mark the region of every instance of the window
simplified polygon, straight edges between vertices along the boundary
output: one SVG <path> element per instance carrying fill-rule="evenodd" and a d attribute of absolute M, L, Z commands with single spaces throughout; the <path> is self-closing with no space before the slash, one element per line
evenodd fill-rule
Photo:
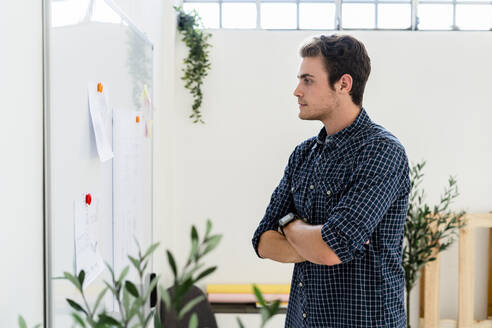
<path fill-rule="evenodd" d="M 421 0 L 417 1 L 405 0 L 217 0 L 185 0 L 183 7 L 187 11 L 196 10 L 202 18 L 205 28 L 227 28 L 285 30 L 308 29 L 325 30 L 366 29 L 425 30 L 473 30 L 492 31 L 492 2 L 488 0 Z"/>

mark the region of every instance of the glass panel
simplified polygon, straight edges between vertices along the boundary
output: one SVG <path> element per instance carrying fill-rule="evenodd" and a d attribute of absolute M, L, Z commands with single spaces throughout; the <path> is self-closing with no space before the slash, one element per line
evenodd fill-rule
<path fill-rule="evenodd" d="M 122 22 L 122 20 L 120 16 L 116 13 L 114 11 L 105 1 L 101 0 L 96 0 L 94 3 L 93 11 L 91 19 L 93 21 L 107 23 L 114 23 L 118 24 Z"/>
<path fill-rule="evenodd" d="M 264 29 L 296 29 L 297 27 L 296 20 L 297 22 L 296 11 L 296 4 L 290 3 L 261 3 L 261 27 Z"/>
<path fill-rule="evenodd" d="M 459 29 L 464 30 L 489 30 L 492 26 L 492 5 L 456 5 L 456 24 Z"/>
<path fill-rule="evenodd" d="M 418 8 L 418 29 L 423 30 L 447 30 L 452 29 L 453 19 L 453 5 L 449 4 L 420 4 Z"/>
<path fill-rule="evenodd" d="M 342 4 L 342 24 L 343 28 L 375 28 L 375 4 Z"/>
<path fill-rule="evenodd" d="M 335 4 L 331 3 L 300 3 L 299 8 L 299 12 L 300 20 L 299 24 L 301 29 L 335 29 Z"/>
<path fill-rule="evenodd" d="M 378 28 L 389 29 L 405 29 L 411 27 L 411 4 L 378 4 Z"/>
<path fill-rule="evenodd" d="M 202 21 L 205 28 L 219 28 L 219 3 L 183 3 L 183 8 L 185 12 L 190 13 L 194 8 L 200 16 Z"/>
<path fill-rule="evenodd" d="M 66 0 L 64 1 L 53 1 L 51 4 L 52 16 L 52 27 L 60 27 L 70 25 L 74 25 L 80 23 L 86 17 L 88 6 L 89 5 L 88 0 L 80 1 L 82 0 Z"/>
<path fill-rule="evenodd" d="M 227 28 L 256 28 L 256 20 L 257 12 L 255 3 L 222 3 L 222 27 Z"/>

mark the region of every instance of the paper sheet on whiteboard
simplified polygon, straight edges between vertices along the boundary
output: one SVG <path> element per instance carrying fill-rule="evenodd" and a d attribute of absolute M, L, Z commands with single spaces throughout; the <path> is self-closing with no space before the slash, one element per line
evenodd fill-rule
<path fill-rule="evenodd" d="M 102 92 L 98 92 L 98 84 L 95 82 L 88 82 L 89 107 L 95 136 L 97 150 L 101 163 L 113 158 L 112 147 L 105 128 L 106 124 L 111 117 L 111 115 L 108 104 L 107 90 L 107 86 L 103 85 Z"/>
<path fill-rule="evenodd" d="M 113 112 L 114 146 L 115 157 L 113 161 L 114 175 L 114 255 L 114 265 L 115 273 L 120 272 L 125 266 L 130 264 L 127 255 L 137 255 L 137 247 L 135 239 L 140 242 L 145 241 L 142 221 L 144 217 L 145 195 L 145 131 L 145 123 L 141 111 L 133 111 L 115 108 Z"/>
<path fill-rule="evenodd" d="M 100 253 L 95 231 L 97 226 L 98 218 L 97 207 L 98 209 L 98 200 L 93 197 L 91 204 L 87 205 L 84 200 L 85 198 L 81 195 L 78 200 L 74 201 L 74 224 L 75 258 L 76 271 L 77 275 L 83 269 L 85 273 L 84 289 L 94 281 L 104 269 L 104 264 Z"/>

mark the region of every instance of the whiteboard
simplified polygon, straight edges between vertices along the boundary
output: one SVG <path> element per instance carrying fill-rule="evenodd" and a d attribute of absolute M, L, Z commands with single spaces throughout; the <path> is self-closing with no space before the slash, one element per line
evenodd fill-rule
<path fill-rule="evenodd" d="M 90 194 L 93 200 L 92 206 L 96 206 L 97 218 L 94 222 L 93 237 L 103 261 L 112 266 L 118 273 L 127 262 L 126 255 L 135 253 L 134 237 L 144 249 L 152 243 L 152 159 L 153 153 L 152 128 L 152 106 L 145 101 L 144 87 L 148 92 L 150 102 L 153 94 L 153 45 L 110 0 L 45 0 L 45 147 L 45 197 L 46 201 L 45 230 L 45 246 L 46 322 L 48 327 L 71 327 L 70 309 L 65 298 L 78 299 L 78 294 L 67 281 L 52 279 L 62 276 L 65 271 L 75 273 L 74 213 L 78 203 L 85 201 L 85 195 Z M 104 162 L 99 159 L 88 103 L 88 82 L 101 82 L 107 96 L 109 113 L 103 123 L 103 129 L 113 149 L 114 158 Z M 89 299 L 93 301 L 103 286 L 103 279 L 110 280 L 105 269 L 85 291 Z M 109 294 L 103 302 L 108 311 L 114 310 L 113 298 Z"/>

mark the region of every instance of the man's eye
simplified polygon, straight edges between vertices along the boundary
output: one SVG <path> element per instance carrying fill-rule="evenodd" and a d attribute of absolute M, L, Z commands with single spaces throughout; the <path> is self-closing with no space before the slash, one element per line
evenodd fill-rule
<path fill-rule="evenodd" d="M 304 81 L 305 83 L 309 83 L 312 81 L 308 79 L 305 79 Z"/>

